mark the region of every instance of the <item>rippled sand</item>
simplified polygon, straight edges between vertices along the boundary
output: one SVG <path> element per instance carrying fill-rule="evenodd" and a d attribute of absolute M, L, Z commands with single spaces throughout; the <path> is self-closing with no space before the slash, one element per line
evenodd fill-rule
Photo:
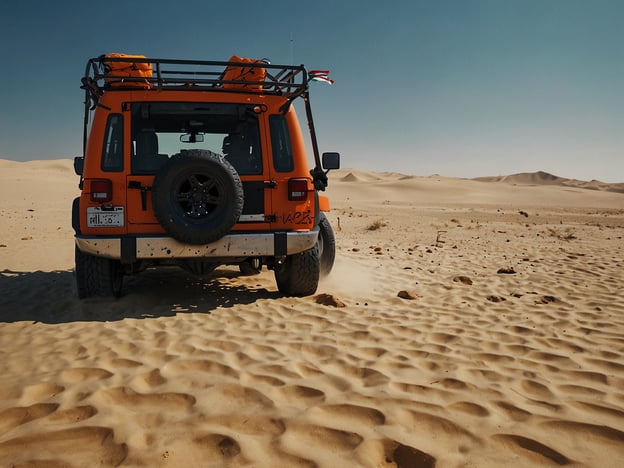
<path fill-rule="evenodd" d="M 223 268 L 202 279 L 176 269 L 152 271 L 126 280 L 123 298 L 116 300 L 76 300 L 73 275 L 73 246 L 69 215 L 77 181 L 67 161 L 15 163 L 0 160 L 0 293 L 0 465 L 50 466 L 357 466 L 380 467 L 621 466 L 624 452 L 624 193 L 522 179 L 481 181 L 343 171 L 330 174 L 331 220 L 339 248 L 334 272 L 319 286 L 318 297 L 281 298 L 271 272 L 242 278 L 236 269 Z"/>

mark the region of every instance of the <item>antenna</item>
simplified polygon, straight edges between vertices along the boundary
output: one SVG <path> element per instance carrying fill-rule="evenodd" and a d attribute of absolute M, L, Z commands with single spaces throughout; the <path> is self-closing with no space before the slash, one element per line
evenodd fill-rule
<path fill-rule="evenodd" d="M 294 43 L 293 34 L 294 33 L 290 32 L 290 64 L 293 65 L 294 65 Z"/>

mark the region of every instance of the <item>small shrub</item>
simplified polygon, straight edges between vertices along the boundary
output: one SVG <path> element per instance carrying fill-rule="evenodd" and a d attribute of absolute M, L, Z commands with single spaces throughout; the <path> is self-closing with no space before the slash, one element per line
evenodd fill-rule
<path fill-rule="evenodd" d="M 388 224 L 380 220 L 378 220 L 374 222 L 367 227 L 367 230 L 372 231 L 374 231 L 386 226 Z"/>

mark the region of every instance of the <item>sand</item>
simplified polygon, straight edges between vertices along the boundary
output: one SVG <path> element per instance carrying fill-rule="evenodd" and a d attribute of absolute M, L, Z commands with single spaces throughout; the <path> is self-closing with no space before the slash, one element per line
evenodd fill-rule
<path fill-rule="evenodd" d="M 277 292 L 272 272 L 242 278 L 234 268 L 221 268 L 206 278 L 196 278 L 178 269 L 149 271 L 125 281 L 122 299 L 78 301 L 75 294 L 70 206 L 78 191 L 70 161 L 1 162 L 0 173 L 0 466 L 296 466 L 433 467 L 571 466 L 620 467 L 624 461 L 624 196 L 619 185 L 563 180 L 531 174 L 473 180 L 342 170 L 331 173 L 329 191 L 334 209 L 328 216 L 336 232 L 338 247 L 335 269 L 312 298 L 285 298 Z"/>

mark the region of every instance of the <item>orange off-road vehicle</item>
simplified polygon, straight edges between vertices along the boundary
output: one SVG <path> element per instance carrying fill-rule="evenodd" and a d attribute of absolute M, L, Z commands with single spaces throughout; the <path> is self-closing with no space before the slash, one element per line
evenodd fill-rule
<path fill-rule="evenodd" d="M 74 167 L 80 178 L 81 196 L 74 200 L 72 214 L 75 242 L 76 279 L 79 297 L 121 295 L 123 275 L 136 274 L 150 267 L 177 265 L 201 276 L 224 264 L 238 264 L 243 275 L 259 273 L 263 266 L 274 270 L 279 291 L 287 295 L 303 296 L 315 293 L 320 276 L 330 272 L 335 258 L 335 234 L 323 212 L 329 210 L 329 199 L 318 194 L 327 187 L 327 171 L 339 168 L 339 153 L 319 154 L 309 100 L 309 81 L 315 77 L 302 66 L 287 66 L 233 57 L 227 62 L 156 59 L 118 54 L 111 54 L 89 59 L 81 87 L 85 90 L 85 110 L 83 156 L 75 158 Z M 292 102 L 300 97 L 304 101 L 314 159 L 312 170 L 308 164 L 306 146 Z"/>

